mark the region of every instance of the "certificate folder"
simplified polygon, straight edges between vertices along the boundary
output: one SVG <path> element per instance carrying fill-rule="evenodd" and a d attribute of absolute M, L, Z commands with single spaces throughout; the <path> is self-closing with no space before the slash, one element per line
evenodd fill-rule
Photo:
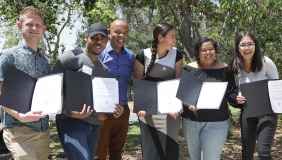
<path fill-rule="evenodd" d="M 246 99 L 244 106 L 244 113 L 246 118 L 262 116 L 263 115 L 273 114 L 274 113 L 271 107 L 270 99 L 269 95 L 268 86 L 268 81 L 270 80 L 264 80 L 260 81 L 242 84 L 240 86 L 242 97 L 243 95 Z"/>
<path fill-rule="evenodd" d="M 29 75 L 24 72 L 19 70 L 14 67 L 8 67 L 6 71 L 5 79 L 4 79 L 1 92 L 0 101 L 0 105 L 4 106 L 17 111 L 21 113 L 26 113 L 32 110 L 42 110 L 44 114 L 57 114 L 61 113 L 62 105 L 62 83 L 63 75 L 62 73 L 51 75 L 41 77 L 37 79 Z"/>
<path fill-rule="evenodd" d="M 179 83 L 179 79 L 158 82 L 143 80 L 138 79 L 134 79 L 133 81 L 134 95 L 134 108 L 132 112 L 137 113 L 142 110 L 146 111 L 147 116 L 148 115 L 167 114 L 167 113 L 180 111 L 182 110 L 182 102 L 175 97 L 177 89 L 177 87 Z"/>
<path fill-rule="evenodd" d="M 92 85 L 91 80 L 92 80 L 91 76 L 85 73 L 81 72 L 77 72 L 66 70 L 66 109 L 70 111 L 79 111 L 79 113 L 82 109 L 84 104 L 86 104 L 86 107 L 90 106 L 91 110 L 93 110 L 93 100 Z"/>
<path fill-rule="evenodd" d="M 193 105 L 198 109 L 219 109 L 220 106 L 223 98 L 225 94 L 228 82 L 205 82 L 200 80 L 196 77 L 190 73 L 183 69 L 178 89 L 176 96 L 178 98 L 183 102 L 189 105 Z"/>
<path fill-rule="evenodd" d="M 66 73 L 66 104 L 67 110 L 72 111 L 81 111 L 85 103 L 86 107 L 90 106 L 90 108 L 95 110 L 98 113 L 114 113 L 115 108 L 115 104 L 119 103 L 118 83 L 115 78 L 108 78 L 92 77 L 86 73 L 80 72 L 75 72 L 67 70 Z"/>

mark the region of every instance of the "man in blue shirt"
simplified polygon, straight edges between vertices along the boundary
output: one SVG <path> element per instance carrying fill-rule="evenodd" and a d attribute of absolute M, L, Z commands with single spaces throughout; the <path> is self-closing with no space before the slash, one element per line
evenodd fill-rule
<path fill-rule="evenodd" d="M 38 160 L 44 160 L 48 159 L 49 149 L 49 123 L 48 125 L 49 117 L 42 114 L 42 111 L 32 111 L 25 113 L 20 113 L 9 108 L 9 106 L 2 106 L 0 113 L 4 132 L 3 137 L 8 149 L 10 150 L 14 158 L 15 159 Z M 2 87 L 2 83 L 5 78 L 6 70 L 8 66 L 14 67 L 33 77 L 38 78 L 49 74 L 51 68 L 49 60 L 39 51 L 39 46 L 40 40 L 46 28 L 41 12 L 37 9 L 33 7 L 26 7 L 21 12 L 19 22 L 17 22 L 17 27 L 21 30 L 23 39 L 18 45 L 2 53 L 0 57 L 0 91 Z"/>
<path fill-rule="evenodd" d="M 127 23 L 121 20 L 116 20 L 111 24 L 109 32 L 110 40 L 105 49 L 99 56 L 100 60 L 108 67 L 109 77 L 116 78 L 119 83 L 119 103 L 124 107 L 124 111 L 122 115 L 118 118 L 114 118 L 112 114 L 100 114 L 100 136 L 99 143 L 97 148 L 95 160 L 105 160 L 107 155 L 107 150 L 109 150 L 109 160 L 121 160 L 122 156 L 121 156 L 126 139 L 128 128 L 128 122 L 130 113 L 127 102 L 128 102 L 127 95 L 128 84 L 130 83 L 133 71 L 134 59 L 135 59 L 134 55 L 131 51 L 124 47 L 124 45 L 127 41 L 129 36 Z"/>

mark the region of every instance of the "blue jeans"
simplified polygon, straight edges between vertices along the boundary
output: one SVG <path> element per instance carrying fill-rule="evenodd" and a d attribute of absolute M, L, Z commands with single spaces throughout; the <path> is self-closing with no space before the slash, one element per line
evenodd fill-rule
<path fill-rule="evenodd" d="M 182 126 L 185 139 L 188 146 L 188 150 L 189 156 L 191 160 L 220 160 L 222 150 L 227 136 L 228 128 L 228 121 L 212 122 L 199 122 L 188 120 L 184 118 L 182 120 Z"/>
<path fill-rule="evenodd" d="M 98 125 L 93 125 L 83 121 L 75 118 L 71 118 L 62 114 L 60 115 L 56 115 L 56 123 L 58 135 L 66 156 L 68 160 L 93 160 L 95 156 L 100 134 L 100 126 Z"/>

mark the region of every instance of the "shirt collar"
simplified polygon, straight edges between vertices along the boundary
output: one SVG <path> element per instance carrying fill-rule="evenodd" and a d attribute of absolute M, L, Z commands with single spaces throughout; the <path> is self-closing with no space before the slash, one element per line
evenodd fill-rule
<path fill-rule="evenodd" d="M 109 53 L 113 51 L 113 52 L 117 54 L 116 52 L 112 47 L 109 41 L 106 46 L 106 50 L 108 54 Z M 124 45 L 121 50 L 120 54 L 124 54 L 125 52 L 125 50 Z"/>
<path fill-rule="evenodd" d="M 26 44 L 24 42 L 20 41 L 18 44 L 18 45 L 28 51 L 28 54 L 33 55 L 31 54 L 35 53 L 33 49 L 30 48 L 32 47 L 30 47 Z M 37 52 L 39 56 L 42 56 L 42 54 L 39 49 L 39 47 Z"/>

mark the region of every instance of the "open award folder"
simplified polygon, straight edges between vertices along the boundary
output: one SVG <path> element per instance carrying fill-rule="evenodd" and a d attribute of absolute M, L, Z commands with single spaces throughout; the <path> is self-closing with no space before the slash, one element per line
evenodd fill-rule
<path fill-rule="evenodd" d="M 255 117 L 276 113 L 282 113 L 282 80 L 261 80 L 263 81 L 258 81 L 249 83 L 241 84 L 240 87 L 242 95 L 246 98 L 246 101 L 244 105 L 244 113 L 246 118 L 251 117 Z"/>
<path fill-rule="evenodd" d="M 228 82 L 205 82 L 200 80 L 196 77 L 190 73 L 183 69 L 176 97 L 180 99 L 183 103 L 185 103 L 189 105 L 193 105 L 198 109 L 219 109 L 220 106 L 223 98 L 225 94 Z"/>
<path fill-rule="evenodd" d="M 147 116 L 148 115 L 167 114 L 171 112 L 178 112 L 182 111 L 182 102 L 176 98 L 177 86 L 178 88 L 179 83 L 179 79 L 170 80 L 158 82 L 143 80 L 138 79 L 134 79 L 133 81 L 134 97 L 134 108 L 132 112 L 137 113 L 142 110 L 146 111 Z"/>
<path fill-rule="evenodd" d="M 85 103 L 87 108 L 89 106 L 93 109 L 98 113 L 114 113 L 116 103 L 119 104 L 119 88 L 118 81 L 114 78 L 110 78 L 92 77 L 86 73 L 80 72 L 75 72 L 67 70 L 66 73 L 66 109 L 70 111 L 81 111 Z"/>
<path fill-rule="evenodd" d="M 29 75 L 24 72 L 19 70 L 14 67 L 7 67 L 6 74 L 3 83 L 0 99 L 0 105 L 4 106 L 17 111 L 21 113 L 26 113 L 34 110 L 38 111 L 39 110 L 43 111 L 43 114 L 60 114 L 62 111 L 62 91 L 63 77 L 63 73 L 56 74 L 44 76 L 39 78 L 35 78 Z"/>

